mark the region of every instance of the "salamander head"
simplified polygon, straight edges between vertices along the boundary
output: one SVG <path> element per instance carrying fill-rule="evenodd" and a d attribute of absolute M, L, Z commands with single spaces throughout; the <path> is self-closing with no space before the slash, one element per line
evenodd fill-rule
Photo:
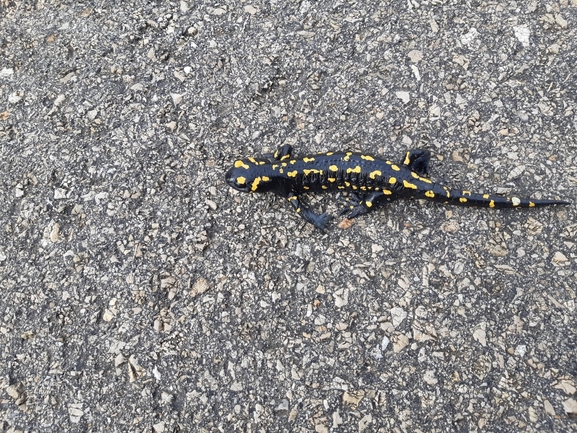
<path fill-rule="evenodd" d="M 233 188 L 239 191 L 251 193 L 254 192 L 268 192 L 273 188 L 272 179 L 275 174 L 267 160 L 258 160 L 254 158 L 247 158 L 249 159 L 238 160 L 234 163 L 233 167 L 228 170 L 225 176 L 227 183 Z"/>

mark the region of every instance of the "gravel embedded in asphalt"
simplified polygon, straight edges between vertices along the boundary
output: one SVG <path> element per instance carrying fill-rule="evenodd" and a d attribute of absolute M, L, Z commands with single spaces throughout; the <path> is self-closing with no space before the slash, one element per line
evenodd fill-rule
<path fill-rule="evenodd" d="M 404 1 L 170 2 L 93 2 L 0 0 L 0 294 L 0 431 L 12 432 L 339 431 L 572 431 L 577 417 L 576 374 L 577 225 L 574 205 L 534 210 L 507 211 L 450 207 L 422 201 L 399 201 L 348 224 L 337 216 L 342 198 L 334 194 L 306 197 L 315 209 L 336 215 L 324 234 L 303 221 L 284 201 L 273 196 L 237 194 L 224 183 L 224 174 L 236 158 L 272 153 L 281 144 L 292 144 L 297 155 L 348 149 L 399 160 L 409 148 L 432 150 L 431 178 L 474 191 L 577 202 L 577 1 Z"/>

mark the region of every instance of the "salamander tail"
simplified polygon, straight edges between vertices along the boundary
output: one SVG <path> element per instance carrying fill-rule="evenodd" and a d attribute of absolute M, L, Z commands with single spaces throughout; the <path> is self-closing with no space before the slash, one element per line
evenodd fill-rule
<path fill-rule="evenodd" d="M 513 208 L 528 208 L 541 207 L 553 205 L 570 205 L 571 202 L 560 200 L 549 200 L 529 199 L 519 198 L 514 196 L 510 197 L 506 197 L 487 194 L 481 194 L 471 193 L 467 191 L 451 190 L 450 203 L 463 206 L 484 207 L 500 209 Z"/>
<path fill-rule="evenodd" d="M 521 199 L 521 202 L 524 203 L 526 202 L 526 205 L 521 207 L 540 207 L 552 205 L 571 205 L 572 203 L 567 201 L 559 200 L 531 200 Z"/>

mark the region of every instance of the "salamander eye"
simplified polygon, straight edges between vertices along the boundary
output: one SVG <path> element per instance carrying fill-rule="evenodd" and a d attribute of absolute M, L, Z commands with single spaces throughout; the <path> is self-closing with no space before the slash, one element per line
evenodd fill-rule
<path fill-rule="evenodd" d="M 236 190 L 243 192 L 248 192 L 250 186 L 248 181 L 246 177 L 241 174 L 245 174 L 246 170 L 244 169 L 240 169 L 233 167 L 226 173 L 225 177 L 226 181 L 230 186 Z"/>
<path fill-rule="evenodd" d="M 245 177 L 241 176 L 239 176 L 233 180 L 234 184 L 234 186 L 240 190 L 247 188 L 248 188 L 247 182 Z"/>

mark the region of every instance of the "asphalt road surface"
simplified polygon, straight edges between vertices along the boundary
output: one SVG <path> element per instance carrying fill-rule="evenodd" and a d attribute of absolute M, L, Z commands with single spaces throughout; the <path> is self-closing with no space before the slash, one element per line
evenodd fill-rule
<path fill-rule="evenodd" d="M 577 430 L 577 218 L 577 0 L 484 1 L 480 0 L 306 1 L 38 1 L 0 0 L 0 432 L 418 432 L 481 431 L 568 432 Z M 400 160 L 407 149 L 430 149 L 432 179 L 472 191 L 571 201 L 574 205 L 524 210 L 500 210 L 451 207 L 417 200 L 399 201 L 346 225 L 338 214 L 343 198 L 336 193 L 306 197 L 314 209 L 335 215 L 324 233 L 307 224 L 280 197 L 237 194 L 223 180 L 234 159 L 272 152 L 282 144 L 293 144 L 297 155 L 348 149 Z"/>

